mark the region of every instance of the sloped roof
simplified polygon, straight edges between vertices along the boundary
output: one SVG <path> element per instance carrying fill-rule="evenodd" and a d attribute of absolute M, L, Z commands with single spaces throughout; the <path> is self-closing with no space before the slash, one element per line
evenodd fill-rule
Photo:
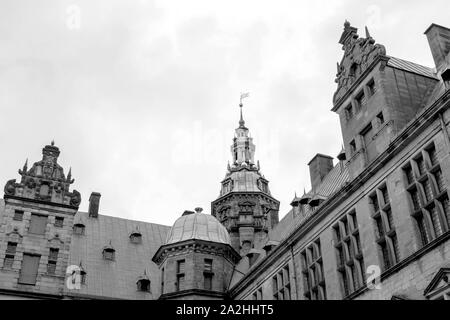
<path fill-rule="evenodd" d="M 161 245 L 163 245 L 170 227 L 157 224 L 131 220 L 98 214 L 98 218 L 90 218 L 86 212 L 76 212 L 75 221 L 82 221 L 85 226 L 85 235 L 72 235 L 70 248 L 69 265 L 77 265 L 81 264 L 86 273 L 86 285 L 82 286 L 80 290 L 65 290 L 70 294 L 123 299 L 155 299 L 159 296 L 160 284 L 160 272 L 156 264 L 150 260 Z M 151 282 L 151 293 L 137 292 L 136 281 L 145 271 Z M 111 243 L 115 250 L 115 261 L 104 261 L 102 253 L 104 247 Z M 138 227 L 142 237 L 142 243 L 138 244 L 132 243 L 128 236 Z"/>
<path fill-rule="evenodd" d="M 317 190 L 310 190 L 307 194 L 311 196 L 318 195 L 322 198 L 326 199 L 341 189 L 349 180 L 349 175 L 347 167 L 341 163 L 337 163 L 329 173 L 325 177 L 321 183 L 317 188 Z M 292 208 L 273 229 L 269 231 L 268 237 L 268 241 L 272 240 L 281 241 L 287 237 L 300 225 L 315 212 L 309 205 L 303 205 L 303 212 L 299 215 L 295 216 Z M 263 247 L 266 244 L 262 244 Z"/>
<path fill-rule="evenodd" d="M 387 56 L 390 58 L 387 64 L 388 66 L 410 72 L 415 73 L 420 75 L 438 80 L 439 80 L 436 74 L 434 69 L 424 66 L 405 60 L 390 56 Z"/>

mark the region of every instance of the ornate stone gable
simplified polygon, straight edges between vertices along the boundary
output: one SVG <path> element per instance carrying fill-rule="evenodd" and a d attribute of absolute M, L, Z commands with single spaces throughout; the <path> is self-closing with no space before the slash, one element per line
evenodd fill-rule
<path fill-rule="evenodd" d="M 41 201 L 66 205 L 78 208 L 81 201 L 81 196 L 79 192 L 75 190 L 70 192 L 69 187 L 74 181 L 71 176 L 71 169 L 66 178 L 63 168 L 56 162 L 60 153 L 59 149 L 52 143 L 43 148 L 43 158 L 28 169 L 28 160 L 25 164 L 18 172 L 21 176 L 21 180 L 18 184 L 15 179 L 9 180 L 4 187 L 5 198 L 10 197 L 17 197 Z"/>
<path fill-rule="evenodd" d="M 334 104 L 338 103 L 341 98 L 345 95 L 359 78 L 371 65 L 378 57 L 386 55 L 386 50 L 384 46 L 380 44 L 375 44 L 375 40 L 371 37 L 366 26 L 366 38 L 359 38 L 356 28 L 352 27 L 347 20 L 344 25 L 344 30 L 339 42 L 342 46 L 344 53 L 341 63 L 337 63 L 337 72 L 335 81 L 338 85 L 337 91 L 335 93 L 333 99 Z"/>

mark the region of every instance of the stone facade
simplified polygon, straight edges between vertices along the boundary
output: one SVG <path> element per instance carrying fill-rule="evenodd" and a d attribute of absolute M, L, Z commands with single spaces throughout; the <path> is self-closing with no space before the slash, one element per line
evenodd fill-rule
<path fill-rule="evenodd" d="M 292 209 L 278 221 L 279 202 L 273 197 L 254 157 L 256 149 L 242 116 L 231 147 L 232 161 L 222 182 L 219 197 L 211 203 L 211 215 L 187 211 L 170 227 L 100 215 L 100 193 L 92 192 L 88 213 L 79 212 L 80 193 L 68 190 L 73 181 L 70 170 L 67 176 L 57 162 L 60 150 L 52 144 L 43 148 L 43 159 L 28 169 L 28 162 L 20 171 L 21 181 L 10 180 L 6 183 L 4 199 L 0 203 L 0 299 L 54 298 L 59 299 L 295 299 L 450 299 L 450 199 L 450 109 L 449 71 L 450 59 L 450 29 L 433 24 L 425 31 L 436 65 L 434 69 L 389 56 L 385 47 L 376 43 L 366 28 L 364 39 L 358 36 L 357 29 L 346 22 L 339 42 L 343 47 L 344 54 L 337 71 L 337 90 L 333 98 L 333 111 L 339 115 L 344 145 L 335 164 L 329 155 L 317 154 L 309 164 L 312 189 L 291 201 Z"/>

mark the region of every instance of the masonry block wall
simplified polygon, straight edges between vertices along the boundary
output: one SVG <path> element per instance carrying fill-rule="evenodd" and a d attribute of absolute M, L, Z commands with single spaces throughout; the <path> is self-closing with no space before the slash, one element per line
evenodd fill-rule
<path fill-rule="evenodd" d="M 65 283 L 65 274 L 68 263 L 72 231 L 74 210 L 72 209 L 58 208 L 48 205 L 33 205 L 27 202 L 18 200 L 8 199 L 6 205 L 4 200 L 0 204 L 0 290 L 10 290 L 28 293 L 29 295 L 40 294 L 44 294 L 57 296 L 61 296 L 63 292 Z M 19 280 L 22 268 L 24 254 L 31 254 L 39 257 L 39 262 L 37 275 L 35 284 L 21 284 Z M 31 214 L 38 214 L 47 216 L 47 221 L 44 234 L 41 235 L 29 233 Z M 5 260 L 8 242 L 17 243 L 16 250 L 14 256 L 14 261 L 11 268 L 6 267 Z M 47 267 L 49 260 L 49 254 L 51 249 L 58 249 L 56 267 L 53 274 L 48 272 Z M 14 220 L 15 210 L 23 211 L 23 217 L 22 221 L 18 221 Z M 62 226 L 55 226 L 55 217 L 64 218 Z"/>
<path fill-rule="evenodd" d="M 299 255 L 309 245 L 318 238 L 320 239 L 327 295 L 327 299 L 391 299 L 393 295 L 411 294 L 411 298 L 424 299 L 423 291 L 442 265 L 450 260 L 450 230 L 445 221 L 441 220 L 445 233 L 426 244 L 422 244 L 415 220 L 412 215 L 413 210 L 403 169 L 429 146 L 433 144 L 436 150 L 436 159 L 439 163 L 447 193 L 450 189 L 450 150 L 446 140 L 447 133 L 442 130 L 439 118 L 435 117 L 433 121 L 412 140 L 394 157 L 387 162 L 363 184 L 330 212 L 314 223 L 298 230 L 294 250 L 294 261 L 288 251 L 284 252 L 273 265 L 265 266 L 265 270 L 249 285 L 236 295 L 236 299 L 251 299 L 254 291 L 262 287 L 265 299 L 272 299 L 273 289 L 270 276 L 276 273 L 286 264 L 292 265 L 296 281 L 296 293 L 299 299 L 304 299 L 305 289 Z M 347 213 L 354 210 L 356 214 L 364 262 L 364 282 L 370 275 L 367 268 L 371 266 L 379 266 L 381 271 L 381 290 L 370 290 L 364 285 L 348 296 L 343 293 L 343 286 L 337 270 L 337 255 L 332 226 Z M 386 186 L 389 195 L 393 224 L 398 243 L 398 261 L 390 268 L 386 269 L 383 265 L 383 256 L 377 241 L 378 234 L 370 197 L 381 186 Z M 449 131 L 450 113 L 447 109 L 443 115 L 447 131 Z"/>

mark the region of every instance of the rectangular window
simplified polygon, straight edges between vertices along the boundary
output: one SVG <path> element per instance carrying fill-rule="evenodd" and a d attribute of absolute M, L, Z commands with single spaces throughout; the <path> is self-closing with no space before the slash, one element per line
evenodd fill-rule
<path fill-rule="evenodd" d="M 450 216 L 448 212 L 448 197 L 445 183 L 434 143 L 431 143 L 409 162 L 403 168 L 406 178 L 407 190 L 409 194 L 410 205 L 412 210 L 411 214 L 414 220 L 417 237 L 420 241 L 422 246 L 424 246 L 436 238 L 449 231 L 450 221 Z M 414 176 L 412 168 L 416 166 L 416 173 Z"/>
<path fill-rule="evenodd" d="M 369 198 L 379 200 L 377 206 L 381 208 L 372 218 L 373 218 L 376 231 L 376 242 L 378 245 L 378 249 L 380 261 L 382 262 L 383 270 L 386 270 L 393 266 L 398 262 L 399 256 L 399 252 L 398 243 L 395 231 L 395 227 L 390 203 L 388 190 L 386 184 L 376 189 L 375 193 Z M 378 198 L 377 194 L 380 195 Z"/>
<path fill-rule="evenodd" d="M 353 140 L 349 143 L 350 147 L 350 154 L 353 155 L 356 153 L 356 145 L 355 140 Z"/>
<path fill-rule="evenodd" d="M 212 269 L 213 260 L 211 259 L 204 259 L 204 271 L 206 272 L 210 272 L 214 271 Z"/>
<path fill-rule="evenodd" d="M 207 290 L 212 290 L 212 282 L 214 273 L 213 272 L 213 260 L 211 259 L 204 259 L 204 289 Z"/>
<path fill-rule="evenodd" d="M 366 103 L 366 98 L 363 90 L 356 96 L 355 100 L 356 104 L 359 110 L 364 107 L 365 107 Z"/>
<path fill-rule="evenodd" d="M 291 298 L 290 285 L 290 275 L 289 266 L 287 265 L 281 269 L 272 279 L 272 284 L 273 294 L 274 300 L 290 300 Z"/>
<path fill-rule="evenodd" d="M 18 221 L 23 221 L 23 219 L 24 211 L 20 210 L 16 210 L 15 209 L 14 214 L 13 220 Z"/>
<path fill-rule="evenodd" d="M 351 119 L 353 116 L 353 108 L 351 104 L 349 104 L 345 109 L 345 113 L 346 119 L 347 121 Z"/>
<path fill-rule="evenodd" d="M 17 243 L 12 242 L 8 242 L 3 266 L 4 268 L 11 269 L 13 266 L 15 256 L 17 247 Z"/>
<path fill-rule="evenodd" d="M 341 218 L 337 225 L 334 228 L 336 229 L 340 223 L 343 229 L 348 228 L 348 221 L 352 221 L 353 228 L 346 236 L 335 243 L 336 256 L 337 260 L 337 270 L 340 276 L 340 279 L 342 291 L 344 297 L 359 289 L 364 284 L 365 278 L 365 272 L 364 261 L 361 248 L 361 243 L 359 237 L 359 233 L 356 212 L 352 210 Z"/>
<path fill-rule="evenodd" d="M 64 218 L 62 217 L 55 217 L 55 221 L 54 226 L 60 228 L 64 227 L 63 226 Z"/>
<path fill-rule="evenodd" d="M 52 275 L 55 274 L 56 270 L 57 261 L 58 257 L 59 249 L 55 248 L 50 248 L 48 260 L 47 269 L 47 273 Z"/>
<path fill-rule="evenodd" d="M 384 117 L 382 112 L 380 112 L 376 117 L 376 119 L 378 127 L 381 127 L 384 123 L 385 122 Z"/>
<path fill-rule="evenodd" d="M 179 291 L 184 290 L 185 274 L 185 260 L 181 260 L 177 261 L 177 276 L 176 291 Z"/>
<path fill-rule="evenodd" d="M 413 173 L 413 171 L 411 165 L 407 165 L 403 170 L 405 174 L 407 181 L 408 185 L 411 185 L 415 180 Z"/>
<path fill-rule="evenodd" d="M 18 281 L 20 284 L 35 285 L 37 277 L 39 264 L 40 260 L 40 256 L 28 254 L 24 254 L 23 257 L 21 269 L 19 279 Z"/>
<path fill-rule="evenodd" d="M 213 275 L 211 274 L 206 274 L 205 272 L 204 277 L 204 289 L 207 290 L 212 290 L 212 279 Z"/>
<path fill-rule="evenodd" d="M 304 295 L 305 299 L 310 300 L 326 300 L 326 289 L 324 276 L 323 269 L 323 263 L 321 253 L 320 243 L 320 239 L 317 239 L 307 248 L 301 253 L 302 265 L 302 271 L 304 287 Z"/>
<path fill-rule="evenodd" d="M 33 214 L 32 213 L 30 222 L 29 233 L 40 235 L 46 234 L 45 233 L 45 232 L 47 221 L 47 216 L 37 215 L 38 214 Z"/>
<path fill-rule="evenodd" d="M 363 137 L 364 143 L 366 147 L 370 145 L 372 141 L 373 132 L 372 128 L 372 124 L 369 123 L 361 132 L 360 135 Z"/>
<path fill-rule="evenodd" d="M 368 91 L 371 97 L 372 96 L 376 93 L 376 88 L 374 79 L 371 79 L 368 83 L 367 85 Z"/>

